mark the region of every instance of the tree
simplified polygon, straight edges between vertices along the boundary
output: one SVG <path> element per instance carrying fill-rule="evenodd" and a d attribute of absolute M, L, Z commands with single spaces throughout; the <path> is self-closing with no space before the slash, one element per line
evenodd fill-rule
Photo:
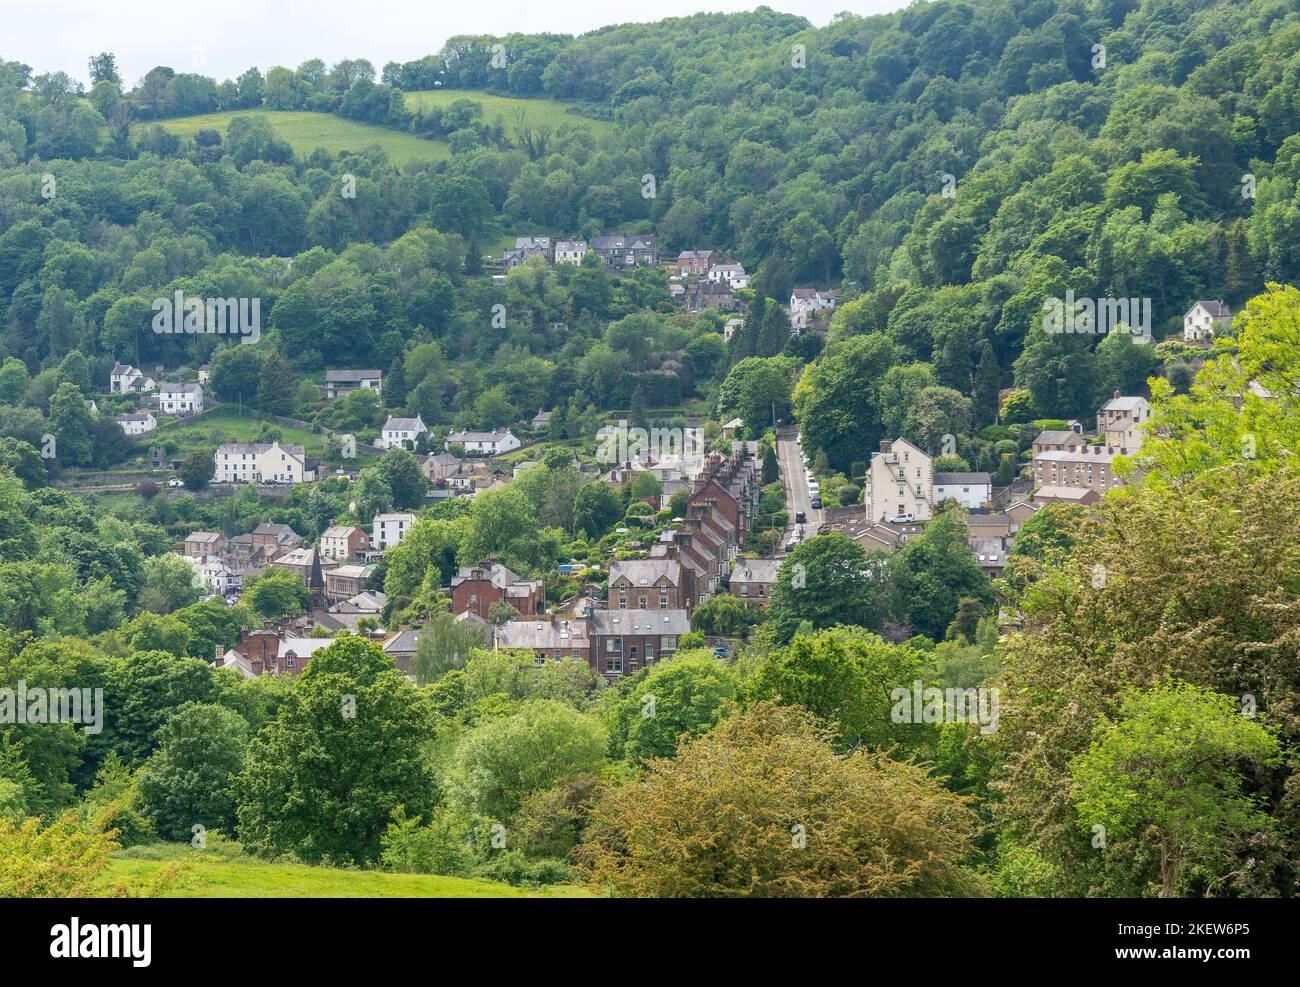
<path fill-rule="evenodd" d="M 81 391 L 74 383 L 61 383 L 49 399 L 50 421 L 56 441 L 56 453 L 61 462 L 69 465 L 82 466 L 90 465 L 93 459 L 92 419 Z"/>
<path fill-rule="evenodd" d="M 378 475 L 382 479 L 391 495 L 392 506 L 401 509 L 408 509 L 425 506 L 424 496 L 429 484 L 416 458 L 407 450 L 394 448 L 386 451 L 379 459 L 374 468 Z"/>
<path fill-rule="evenodd" d="M 235 806 L 230 789 L 234 778 L 242 770 L 244 753 L 249 734 L 248 723 L 236 713 L 220 705 L 188 703 L 177 708 L 158 732 L 158 748 L 141 769 L 139 780 L 139 797 L 142 810 L 154 820 L 160 835 L 169 840 L 190 840 L 195 824 L 230 835 L 234 832 Z"/>
<path fill-rule="evenodd" d="M 758 606 L 724 592 L 719 592 L 696 605 L 691 614 L 691 622 L 694 629 L 710 635 L 741 635 L 751 626 L 762 621 L 762 611 Z"/>
<path fill-rule="evenodd" d="M 617 495 L 606 485 L 597 482 L 588 484 L 582 487 L 575 498 L 573 508 L 573 522 L 575 527 L 592 538 L 601 538 L 622 517 L 623 511 Z"/>
<path fill-rule="evenodd" d="M 1083 827 L 1104 826 L 1108 840 L 1151 839 L 1159 849 L 1160 897 L 1173 897 L 1191 868 L 1200 866 L 1214 872 L 1230 859 L 1229 838 L 1269 828 L 1271 820 L 1259 808 L 1260 797 L 1242 792 L 1247 765 L 1271 766 L 1281 763 L 1277 738 L 1262 725 L 1242 716 L 1237 699 L 1184 682 L 1124 692 L 1117 720 L 1099 719 L 1093 744 L 1072 763 L 1073 795 Z"/>
<path fill-rule="evenodd" d="M 977 429 L 996 424 L 998 416 L 998 404 L 1001 382 L 1000 370 L 992 345 L 985 339 L 981 342 L 979 360 L 975 370 L 972 401 L 972 411 L 973 425 Z"/>
<path fill-rule="evenodd" d="M 242 601 L 265 619 L 274 620 L 303 613 L 310 604 L 310 592 L 301 576 L 282 567 L 269 566 L 259 575 L 252 578 L 245 584 Z"/>
<path fill-rule="evenodd" d="M 781 565 L 772 594 L 768 615 L 780 641 L 788 641 L 802 622 L 807 621 L 814 628 L 830 627 L 840 623 L 876 626 L 886 617 L 882 603 L 882 563 L 867 555 L 857 543 L 837 532 L 800 542 Z"/>
<path fill-rule="evenodd" d="M 923 655 L 906 645 L 888 645 L 880 637 L 857 628 L 839 627 L 812 635 L 799 635 L 788 645 L 771 653 L 760 667 L 751 684 L 752 697 L 804 707 L 825 721 L 847 747 L 868 744 L 886 746 L 892 742 L 918 743 L 919 729 L 913 724 L 898 725 L 891 723 L 892 689 L 910 687 L 919 676 Z"/>
<path fill-rule="evenodd" d="M 731 897 L 952 896 L 979 893 L 980 883 L 965 866 L 978 824 L 967 804 L 917 766 L 861 750 L 846 757 L 838 754 L 818 722 L 806 712 L 761 701 L 680 747 L 674 759 L 653 760 L 631 780 L 609 789 L 593 808 L 579 857 L 592 883 L 627 897 Z"/>
<path fill-rule="evenodd" d="M 216 396 L 223 401 L 251 403 L 256 400 L 261 380 L 263 354 L 251 346 L 234 345 L 225 347 L 217 351 L 211 361 L 209 380 Z"/>
<path fill-rule="evenodd" d="M 774 448 L 770 445 L 765 447 L 762 462 L 762 468 L 761 481 L 764 486 L 778 481 L 780 477 L 778 462 Z"/>
<path fill-rule="evenodd" d="M 718 412 L 720 420 L 738 416 L 744 421 L 749 434 L 758 435 L 775 417 L 778 422 L 790 419 L 792 382 L 784 367 L 782 358 L 763 359 L 750 357 L 741 361 L 731 368 L 719 391 Z"/>
<path fill-rule="evenodd" d="M 889 558 L 889 576 L 893 582 L 901 618 L 918 632 L 936 640 L 942 640 L 961 597 L 974 597 L 986 607 L 992 605 L 992 594 L 988 579 L 981 570 L 967 539 L 967 530 L 956 509 L 950 508 L 939 512 L 925 527 L 921 534 L 910 539 Z"/>
<path fill-rule="evenodd" d="M 884 435 L 873 398 L 876 384 L 896 360 L 894 344 L 881 332 L 865 336 L 852 337 L 828 346 L 816 363 L 805 368 L 795 388 L 793 400 L 796 415 L 800 423 L 803 446 L 812 453 L 824 452 L 832 468 L 843 471 L 866 449 L 876 449 Z"/>
<path fill-rule="evenodd" d="M 701 649 L 693 651 L 678 651 L 669 659 L 653 665 L 646 676 L 618 701 L 611 713 L 611 733 L 616 753 L 641 763 L 653 758 L 674 756 L 681 736 L 696 737 L 710 729 L 721 719 L 728 704 L 737 698 L 739 686 L 732 667 L 719 662 L 710 650 Z"/>
<path fill-rule="evenodd" d="M 421 747 L 433 740 L 433 714 L 427 702 L 377 645 L 347 635 L 313 655 L 294 688 L 283 699 L 272 722 L 249 743 L 245 769 L 235 784 L 239 838 L 251 846 L 274 852 L 291 853 L 308 862 L 334 861 L 368 864 L 379 860 L 383 835 L 399 804 L 414 816 L 426 819 L 434 804 L 434 780 Z"/>
<path fill-rule="evenodd" d="M 465 734 L 458 743 L 444 780 L 450 804 L 460 811 L 503 822 L 515 812 L 529 793 L 598 771 L 603 762 L 608 737 L 599 723 L 564 704 L 549 700 L 529 700 L 511 715 L 484 720 Z"/>
<path fill-rule="evenodd" d="M 215 459 L 213 455 L 200 452 L 193 452 L 186 457 L 178 474 L 187 489 L 193 491 L 201 490 L 209 484 L 215 474 Z"/>

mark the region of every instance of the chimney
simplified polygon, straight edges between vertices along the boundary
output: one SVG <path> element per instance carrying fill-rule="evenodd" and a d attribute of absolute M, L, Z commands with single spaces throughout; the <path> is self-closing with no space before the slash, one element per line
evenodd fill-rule
<path fill-rule="evenodd" d="M 883 453 L 890 453 L 892 450 L 892 440 L 881 440 L 880 445 L 880 451 Z"/>
<path fill-rule="evenodd" d="M 1113 399 L 1119 399 L 1121 395 L 1120 389 L 1115 389 L 1113 393 Z"/>

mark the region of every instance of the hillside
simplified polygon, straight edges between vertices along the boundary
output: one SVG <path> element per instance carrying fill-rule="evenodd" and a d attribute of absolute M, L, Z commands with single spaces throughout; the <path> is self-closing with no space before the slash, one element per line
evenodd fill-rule
<path fill-rule="evenodd" d="M 421 138 L 386 127 L 356 121 L 325 113 L 257 109 L 253 111 L 231 111 L 170 118 L 157 122 L 164 128 L 182 138 L 191 138 L 201 130 L 214 130 L 225 136 L 232 118 L 253 114 L 265 115 L 276 136 L 288 143 L 296 154 L 305 158 L 318 149 L 323 149 L 332 155 L 358 151 L 376 144 L 384 150 L 392 163 L 399 166 L 412 162 L 438 161 L 447 158 L 450 152 L 445 142 Z"/>
<path fill-rule="evenodd" d="M 479 90 L 460 90 L 441 89 L 404 92 L 406 108 L 413 112 L 446 107 L 459 100 L 468 100 L 482 105 L 484 119 L 492 123 L 499 118 L 508 130 L 514 126 L 518 112 L 522 110 L 528 125 L 556 128 L 566 125 L 586 128 L 597 138 L 613 131 L 616 125 L 612 121 L 597 119 L 578 112 L 573 103 L 539 97 L 522 98 L 498 95 Z"/>

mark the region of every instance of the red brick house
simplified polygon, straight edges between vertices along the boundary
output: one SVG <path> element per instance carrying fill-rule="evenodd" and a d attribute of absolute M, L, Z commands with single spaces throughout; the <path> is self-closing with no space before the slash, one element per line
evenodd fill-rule
<path fill-rule="evenodd" d="M 454 614 L 472 613 L 484 620 L 488 620 L 489 610 L 493 603 L 505 600 L 522 616 L 532 616 L 545 612 L 545 589 L 542 580 L 524 580 L 499 562 L 486 560 L 475 566 L 463 566 L 451 581 L 452 609 Z"/>

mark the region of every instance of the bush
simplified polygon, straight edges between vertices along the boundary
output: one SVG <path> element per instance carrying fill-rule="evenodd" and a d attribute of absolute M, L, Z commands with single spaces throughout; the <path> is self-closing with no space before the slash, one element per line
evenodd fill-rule
<path fill-rule="evenodd" d="M 474 857 L 469 847 L 468 828 L 463 821 L 440 808 L 434 811 L 432 822 L 421 826 L 418 818 L 408 818 L 403 807 L 399 806 L 381 841 L 382 851 L 381 860 L 385 869 L 397 872 L 431 874 L 446 876 L 467 876 L 473 871 Z"/>
<path fill-rule="evenodd" d="M 474 873 L 476 877 L 507 883 L 515 886 L 524 885 L 544 885 L 572 882 L 578 879 L 576 871 L 564 861 L 551 858 L 529 861 L 520 850 L 505 850 L 497 854 Z"/>

